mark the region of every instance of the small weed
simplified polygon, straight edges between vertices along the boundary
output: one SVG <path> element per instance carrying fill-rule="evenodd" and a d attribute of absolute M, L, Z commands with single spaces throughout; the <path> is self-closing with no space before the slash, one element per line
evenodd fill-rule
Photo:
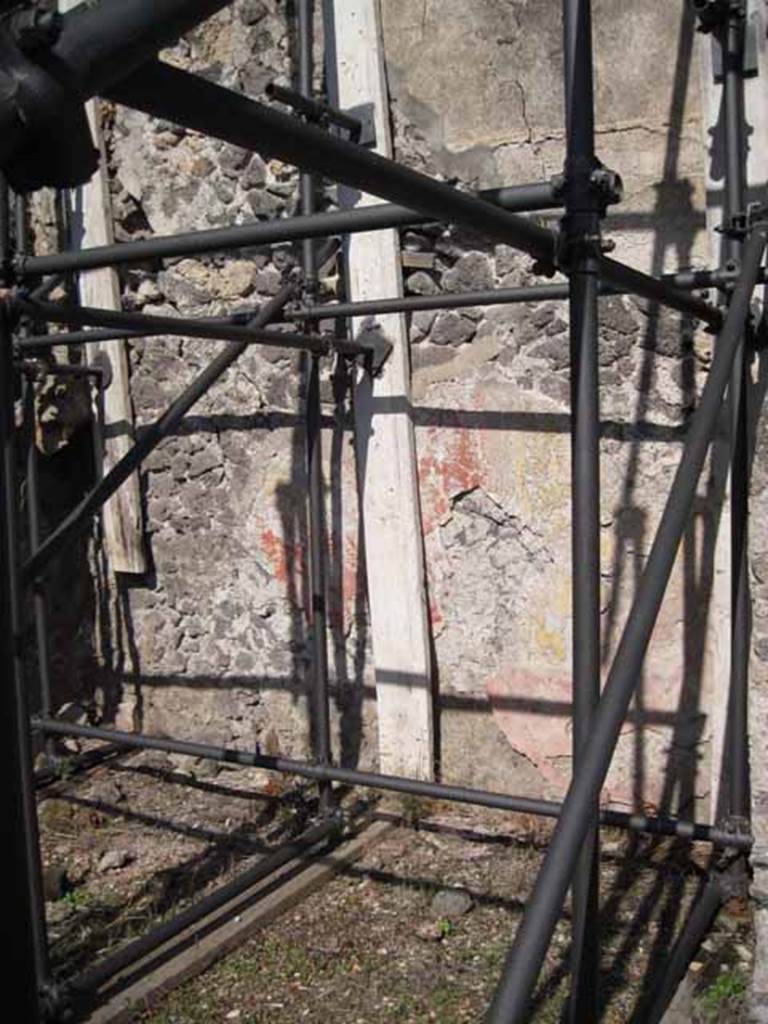
<path fill-rule="evenodd" d="M 715 981 L 706 989 L 701 998 L 701 1007 L 703 1011 L 705 1020 L 723 1022 L 730 1019 L 730 1014 L 736 1014 L 742 1007 L 747 988 L 746 978 L 737 970 L 729 970 L 721 973 Z"/>
<path fill-rule="evenodd" d="M 432 811 L 432 805 L 430 801 L 420 797 L 409 794 L 403 794 L 400 799 L 400 805 L 403 822 L 408 826 L 414 828 L 418 828 L 420 823 L 424 820 L 429 817 Z"/>
<path fill-rule="evenodd" d="M 438 931 L 441 939 L 444 939 L 450 936 L 455 930 L 454 926 L 450 919 L 443 917 L 437 923 Z"/>
<path fill-rule="evenodd" d="M 434 1015 L 433 1019 L 446 1024 L 450 1021 L 455 1019 L 461 1000 L 461 993 L 455 987 L 441 987 L 434 990 L 429 998 L 430 1009 Z"/>
<path fill-rule="evenodd" d="M 410 997 L 403 997 L 390 1008 L 389 1015 L 392 1020 L 409 1024 L 414 1020 L 414 1015 L 416 1012 L 413 1001 Z"/>
<path fill-rule="evenodd" d="M 66 892 L 61 898 L 61 902 L 69 907 L 72 911 L 83 909 L 91 904 L 93 898 L 83 889 L 77 887 Z"/>
<path fill-rule="evenodd" d="M 54 763 L 54 768 L 57 779 L 61 782 L 67 782 L 74 776 L 77 764 L 75 756 L 66 755 L 57 758 Z"/>

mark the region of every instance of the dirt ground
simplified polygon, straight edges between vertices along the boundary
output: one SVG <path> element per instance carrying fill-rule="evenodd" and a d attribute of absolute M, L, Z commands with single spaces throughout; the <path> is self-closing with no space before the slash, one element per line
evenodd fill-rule
<path fill-rule="evenodd" d="M 377 809 L 393 821 L 393 829 L 356 863 L 217 964 L 149 1010 L 137 1010 L 135 1020 L 144 1024 L 262 1024 L 395 1022 L 457 1024 L 482 1020 L 544 852 L 551 825 L 523 816 L 388 797 Z M 147 752 L 125 755 L 76 776 L 59 778 L 40 792 L 41 839 L 49 899 L 47 909 L 54 969 L 63 980 L 217 885 L 306 826 L 314 810 L 312 789 L 290 786 L 254 770 L 216 766 Z M 638 1022 L 654 980 L 705 872 L 708 848 L 603 830 L 601 947 L 605 1022 Z M 723 913 L 691 968 L 680 1018 L 691 1024 L 739 1024 L 746 1019 L 744 999 L 753 956 L 749 908 L 733 906 Z M 549 952 L 536 997 L 534 1021 L 560 1022 L 568 991 L 569 920 L 567 907 Z"/>

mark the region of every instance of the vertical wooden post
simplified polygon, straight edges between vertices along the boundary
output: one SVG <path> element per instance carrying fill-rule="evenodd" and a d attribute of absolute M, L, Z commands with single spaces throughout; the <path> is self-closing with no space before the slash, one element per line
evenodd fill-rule
<path fill-rule="evenodd" d="M 355 400 L 357 449 L 377 698 L 380 767 L 383 772 L 429 779 L 434 771 L 433 724 L 429 630 L 414 432 L 410 412 L 410 365 L 405 317 L 399 314 L 376 317 L 375 326 L 394 347 L 382 374 L 374 380 L 362 376 L 357 385 Z M 391 158 L 392 152 L 379 0 L 345 0 L 332 5 L 338 92 L 333 101 L 343 109 L 373 102 L 377 152 Z M 347 275 L 349 299 L 360 300 L 402 295 L 399 234 L 392 230 L 351 235 L 347 250 Z M 361 206 L 380 201 L 373 196 L 356 194 L 354 205 Z M 358 319 L 353 323 L 355 335 L 371 326 Z"/>
<path fill-rule="evenodd" d="M 146 572 L 147 566 L 143 543 L 139 477 L 136 471 L 105 505 L 103 511 L 103 525 L 105 546 L 110 566 L 114 572 L 138 574 Z M 86 248 L 113 243 L 113 226 L 104 147 L 97 100 L 91 100 L 85 105 L 94 141 L 101 154 L 100 167 L 89 183 L 78 190 L 73 212 L 73 236 L 69 243 L 75 248 Z M 104 444 L 104 472 L 108 471 L 133 445 L 133 410 L 130 397 L 128 361 L 125 342 L 120 339 L 88 346 L 88 354 L 91 359 L 99 352 L 106 353 L 111 367 L 112 379 L 104 395 L 104 414 L 106 433 Z M 111 267 L 81 272 L 79 279 L 79 294 L 83 305 L 119 310 L 121 306 L 119 277 Z M 59 10 L 64 12 L 76 6 L 81 0 L 59 0 Z"/>

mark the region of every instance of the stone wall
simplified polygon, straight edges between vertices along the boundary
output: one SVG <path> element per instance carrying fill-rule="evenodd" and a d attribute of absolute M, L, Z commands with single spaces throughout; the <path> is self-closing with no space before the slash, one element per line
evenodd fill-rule
<path fill-rule="evenodd" d="M 507 788 L 563 793 L 570 771 L 570 634 L 569 382 L 567 309 L 561 302 L 414 315 L 411 324 L 414 398 L 430 594 L 440 692 L 442 766 L 447 777 Z M 547 178 L 561 170 L 563 162 L 561 25 L 544 4 L 414 4 L 384 4 L 388 69 L 400 158 L 426 171 L 482 188 Z M 701 111 L 697 76 L 690 68 L 695 39 L 691 20 L 666 4 L 595 4 L 598 154 L 625 179 L 626 198 L 606 227 L 621 258 L 654 273 L 707 262 Z M 608 667 L 676 465 L 685 424 L 709 364 L 709 339 L 686 322 L 632 298 L 601 299 L 602 474 L 603 663 Z M 710 703 L 723 601 L 715 599 L 714 543 L 723 489 L 722 452 L 718 452 L 703 485 L 696 520 L 683 544 L 632 714 L 625 727 L 604 796 L 605 801 L 675 810 L 709 797 Z M 404 247 L 434 252 L 434 270 L 408 275 L 405 287 L 414 293 L 531 284 L 530 261 L 457 232 L 404 236 Z M 644 61 L 626 56 L 653 53 L 653 77 Z"/>
<path fill-rule="evenodd" d="M 567 307 L 553 302 L 411 316 L 414 411 L 435 664 L 440 767 L 444 779 L 529 794 L 561 795 L 570 775 L 570 628 L 569 385 Z M 143 477 L 151 574 L 121 581 L 100 599 L 111 621 L 101 624 L 94 664 L 83 669 L 83 686 L 103 688 L 107 717 L 125 726 L 298 755 L 308 753 L 305 478 L 301 359 L 255 347 L 236 364 L 146 465 Z M 382 10 L 398 160 L 473 188 L 545 179 L 561 170 L 563 157 L 561 27 L 549 6 L 534 2 L 425 3 L 385 0 Z M 703 138 L 697 76 L 690 71 L 694 27 L 675 4 L 596 2 L 598 155 L 625 178 L 626 200 L 607 224 L 620 258 L 654 272 L 707 264 Z M 711 339 L 681 319 L 632 298 L 601 299 L 603 664 L 609 664 L 678 459 L 687 420 L 708 369 Z M 668 810 L 709 809 L 712 689 L 728 584 L 715 570 L 714 549 L 724 484 L 722 445 L 715 451 L 653 640 L 653 648 L 606 787 L 605 801 Z M 133 238 L 277 216 L 295 211 L 295 176 L 290 168 L 123 110 L 111 112 L 109 139 L 118 238 Z M 376 762 L 375 708 L 348 400 L 335 376 L 324 381 L 335 749 L 346 765 Z M 157 314 L 213 315 L 251 307 L 275 293 L 299 252 L 286 246 L 271 254 L 248 252 L 135 268 L 123 274 L 125 305 Z M 239 0 L 174 49 L 171 60 L 258 97 L 269 80 L 289 81 L 291 41 L 282 2 Z M 426 228 L 402 233 L 406 293 L 427 294 L 523 284 L 536 281 L 529 260 L 463 231 Z M 173 339 L 131 345 L 132 389 L 139 424 L 150 422 L 217 350 L 217 344 Z"/>
<path fill-rule="evenodd" d="M 118 688 L 118 722 L 160 732 L 196 736 L 214 742 L 304 757 L 309 751 L 310 728 L 305 707 L 311 644 L 305 621 L 307 560 L 305 444 L 302 402 L 306 366 L 302 357 L 282 350 L 252 347 L 195 408 L 176 437 L 161 446 L 144 467 L 147 535 L 153 569 L 150 578 L 129 583 L 121 594 L 124 613 L 115 653 L 123 665 L 111 680 Z M 296 175 L 290 167 L 119 109 L 109 138 L 116 214 L 125 238 L 218 226 L 296 212 Z M 362 580 L 357 579 L 354 561 L 358 528 L 354 508 L 354 474 L 344 401 L 333 403 L 334 381 L 324 380 L 328 451 L 335 465 L 326 467 L 334 565 L 346 564 L 332 575 L 332 633 L 337 735 L 347 761 L 356 761 L 363 743 L 362 666 L 366 659 Z M 155 314 L 207 316 L 251 309 L 275 294 L 296 262 L 298 250 L 289 248 L 169 262 L 161 271 L 149 266 L 126 274 L 124 298 L 129 306 Z M 242 2 L 214 18 L 173 51 L 171 59 L 229 87 L 260 97 L 267 82 L 289 83 L 291 41 L 282 4 Z M 151 421 L 212 357 L 220 345 L 195 341 L 162 340 L 131 347 L 132 391 L 140 426 Z M 366 741 L 369 764 L 376 750 Z"/>

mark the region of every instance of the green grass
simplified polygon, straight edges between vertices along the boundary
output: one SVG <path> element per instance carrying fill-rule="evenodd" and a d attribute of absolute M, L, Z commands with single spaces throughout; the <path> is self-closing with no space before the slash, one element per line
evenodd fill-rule
<path fill-rule="evenodd" d="M 83 909 L 93 904 L 93 897 L 85 890 L 81 888 L 75 888 L 66 892 L 61 898 L 60 902 L 68 906 L 74 911 Z"/>
<path fill-rule="evenodd" d="M 713 983 L 709 985 L 700 997 L 700 1004 L 705 1020 L 715 1022 L 723 1022 L 729 1020 L 731 1015 L 737 1014 L 742 1007 L 747 990 L 747 980 L 740 971 L 731 969 L 721 973 Z"/>

